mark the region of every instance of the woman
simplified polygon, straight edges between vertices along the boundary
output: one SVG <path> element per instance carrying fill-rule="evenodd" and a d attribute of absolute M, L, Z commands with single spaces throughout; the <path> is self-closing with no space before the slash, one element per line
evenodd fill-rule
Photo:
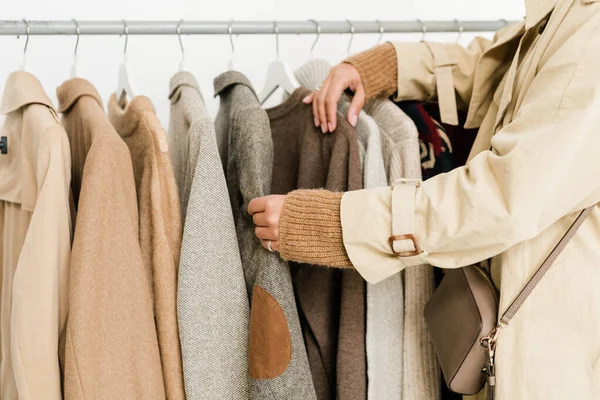
<path fill-rule="evenodd" d="M 522 23 L 503 29 L 492 42 L 477 38 L 467 49 L 454 44 L 400 43 L 383 45 L 353 57 L 333 69 L 319 91 L 313 93 L 304 101 L 312 104 L 316 124 L 332 132 L 336 127 L 336 102 L 348 87 L 356 93 L 347 118 L 353 125 L 364 102 L 376 96 L 393 94 L 397 100 L 439 101 L 443 118 L 454 119 L 455 106 L 468 112 L 466 127 L 480 129 L 467 165 L 421 183 L 405 182 L 395 185 L 398 200 L 391 204 L 391 187 L 344 193 L 299 190 L 288 195 L 255 199 L 248 207 L 263 245 L 279 252 L 284 259 L 306 262 L 331 254 L 330 266 L 354 268 L 370 283 L 376 283 L 410 266 L 427 263 L 444 268 L 457 268 L 490 258 L 492 276 L 501 293 L 500 314 L 506 309 L 583 209 L 600 202 L 600 159 L 595 153 L 600 146 L 600 0 L 526 0 L 527 17 Z M 496 395 L 498 399 L 600 399 L 600 212 L 597 207 L 497 340 Z M 336 234 L 323 234 L 305 217 L 317 212 L 338 229 Z M 392 249 L 387 239 L 393 235 L 406 235 L 407 240 L 397 241 Z M 392 233 L 392 210 L 397 220 Z M 404 253 L 397 257 L 392 250 Z"/>

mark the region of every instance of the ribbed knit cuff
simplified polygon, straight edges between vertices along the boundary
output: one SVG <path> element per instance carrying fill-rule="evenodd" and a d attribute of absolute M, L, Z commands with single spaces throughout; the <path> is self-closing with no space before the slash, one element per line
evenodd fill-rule
<path fill-rule="evenodd" d="M 391 43 L 386 43 L 348 58 L 344 61 L 354 66 L 359 72 L 365 91 L 367 101 L 373 98 L 381 96 L 388 97 L 395 93 L 397 89 L 398 63 L 395 48 Z"/>
<path fill-rule="evenodd" d="M 340 215 L 340 209 L 342 194 L 323 190 L 298 190 L 288 194 L 282 210 L 279 225 L 279 251 L 282 258 L 286 260 L 327 266 L 339 268 L 353 268 L 344 247 Z"/>

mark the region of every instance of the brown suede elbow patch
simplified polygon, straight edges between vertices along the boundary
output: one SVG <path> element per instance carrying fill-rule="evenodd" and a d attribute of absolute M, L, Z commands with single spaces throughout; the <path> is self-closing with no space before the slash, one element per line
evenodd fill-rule
<path fill-rule="evenodd" d="M 284 373 L 291 361 L 291 341 L 289 329 L 284 312 L 277 300 L 263 288 L 255 285 L 253 290 L 250 323 L 249 368 L 250 376 L 254 379 L 273 379 Z"/>

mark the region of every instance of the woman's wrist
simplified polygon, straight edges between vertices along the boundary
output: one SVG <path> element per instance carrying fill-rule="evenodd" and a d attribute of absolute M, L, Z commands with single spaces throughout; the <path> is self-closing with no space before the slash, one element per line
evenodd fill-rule
<path fill-rule="evenodd" d="M 353 65 L 359 72 L 365 91 L 366 99 L 369 100 L 376 97 L 389 97 L 397 91 L 397 86 L 398 66 L 396 52 L 394 46 L 388 42 L 348 58 L 343 62 Z"/>
<path fill-rule="evenodd" d="M 285 201 L 279 223 L 279 250 L 281 257 L 287 260 L 328 266 L 340 268 L 351 268 L 352 265 L 344 248 L 340 216 L 340 208 L 342 193 L 331 192 L 324 190 L 300 190 L 289 193 Z"/>

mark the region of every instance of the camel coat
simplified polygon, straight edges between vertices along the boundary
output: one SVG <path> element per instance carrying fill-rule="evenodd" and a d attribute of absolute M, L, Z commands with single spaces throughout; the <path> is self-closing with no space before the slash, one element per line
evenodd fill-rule
<path fill-rule="evenodd" d="M 371 283 L 376 283 L 410 266 L 428 263 L 446 268 L 456 268 L 490 258 L 493 278 L 501 293 L 500 312 L 505 310 L 572 223 L 579 211 L 600 201 L 599 159 L 595 151 L 600 144 L 598 129 L 600 122 L 600 3 L 596 0 L 526 0 L 527 16 L 525 21 L 500 31 L 493 42 L 477 38 L 467 50 L 455 44 L 399 43 L 395 45 L 398 58 L 398 99 L 439 100 L 443 119 L 452 121 L 454 105 L 468 110 L 467 128 L 480 127 L 468 164 L 418 185 L 409 182 L 396 185 L 393 206 L 390 187 L 344 194 L 341 213 L 345 247 L 354 266 Z M 497 347 L 497 399 L 600 399 L 600 255 L 600 209 L 596 208 L 508 326 L 500 331 Z M 392 233 L 392 209 L 395 217 L 394 234 L 413 234 L 423 251 L 416 256 L 394 257 L 388 239 Z M 394 242 L 395 251 L 416 250 L 411 240 Z"/>
<path fill-rule="evenodd" d="M 166 397 L 169 400 L 185 400 L 182 363 L 177 314 L 177 284 L 182 235 L 181 210 L 177 187 L 169 156 L 167 134 L 159 122 L 152 104 L 148 97 L 138 96 L 121 108 L 114 93 L 108 103 L 108 118 L 115 129 L 129 148 L 135 181 L 139 213 L 139 242 L 145 267 L 151 274 L 155 318 Z"/>
<path fill-rule="evenodd" d="M 70 267 L 69 305 L 67 325 L 62 335 L 60 353 L 63 366 L 65 400 L 104 399 L 165 400 L 165 394 L 152 299 L 151 273 L 144 266 L 139 241 L 138 211 L 133 170 L 129 150 L 111 125 L 103 110 L 101 98 L 91 83 L 79 77 L 65 82 L 56 90 L 62 118 L 69 140 L 72 160 L 72 190 L 77 210 L 77 215 Z"/>

